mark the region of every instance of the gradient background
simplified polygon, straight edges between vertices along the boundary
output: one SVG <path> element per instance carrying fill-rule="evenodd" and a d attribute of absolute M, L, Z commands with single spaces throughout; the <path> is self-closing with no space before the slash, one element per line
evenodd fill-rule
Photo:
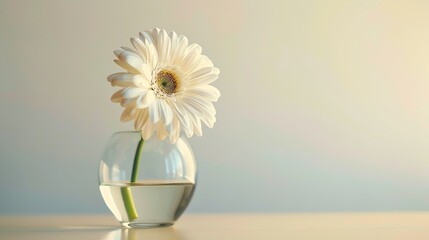
<path fill-rule="evenodd" d="M 185 35 L 193 42 L 198 43 L 221 71 L 220 79 L 213 84 L 221 90 L 222 95 L 216 106 L 218 114 L 214 129 L 203 128 L 203 136 L 190 139 L 199 162 L 199 185 L 189 211 L 194 212 L 298 212 L 321 211 L 400 211 L 429 210 L 429 13 L 429 1 L 211 1 L 8 1 L 0 0 L 0 214 L 108 213 L 98 189 L 98 167 L 101 150 L 113 132 L 133 129 L 132 124 L 119 122 L 121 108 L 109 100 L 114 90 L 106 80 L 107 75 L 120 70 L 113 62 L 113 51 L 121 46 L 131 46 L 128 38 L 138 36 L 139 31 L 159 27 Z"/>

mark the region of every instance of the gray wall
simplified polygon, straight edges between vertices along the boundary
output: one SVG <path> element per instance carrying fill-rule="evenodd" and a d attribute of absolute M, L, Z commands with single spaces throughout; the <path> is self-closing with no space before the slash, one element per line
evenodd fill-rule
<path fill-rule="evenodd" d="M 101 213 L 108 212 L 100 196 L 97 183 L 99 156 L 102 148 L 113 132 L 132 129 L 132 125 L 119 122 L 121 108 L 109 101 L 114 90 L 106 80 L 106 76 L 120 69 L 113 63 L 113 51 L 123 45 L 130 46 L 129 39 L 144 30 L 156 27 L 177 31 L 202 46 L 204 51 L 221 70 L 220 78 L 214 85 L 221 90 L 222 96 L 216 105 L 218 121 L 213 129 L 203 129 L 203 137 L 191 139 L 199 164 L 199 186 L 190 208 L 192 212 L 333 211 L 384 211 L 429 210 L 429 101 L 429 4 L 424 1 L 149 1 L 0 1 L 0 214 L 67 213 Z"/>

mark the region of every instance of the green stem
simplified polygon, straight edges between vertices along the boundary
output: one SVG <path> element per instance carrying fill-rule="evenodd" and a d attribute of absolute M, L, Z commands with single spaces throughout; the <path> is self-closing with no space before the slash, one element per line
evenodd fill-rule
<path fill-rule="evenodd" d="M 138 218 L 138 214 L 135 205 L 130 187 L 124 187 L 122 188 L 121 189 L 121 194 L 124 202 L 124 206 L 128 216 L 129 221 L 133 221 L 133 220 Z M 139 164 L 142 153 L 142 152 L 144 141 L 145 140 L 141 139 L 140 140 L 137 147 L 132 168 L 131 183 L 135 183 L 137 179 Z"/>
<path fill-rule="evenodd" d="M 132 183 L 136 182 L 138 173 L 139 164 L 142 153 L 143 146 L 144 142 L 143 138 L 141 138 L 138 144 L 134 159 L 131 178 L 131 183 Z"/>
<path fill-rule="evenodd" d="M 130 187 L 122 187 L 121 190 L 121 194 L 124 202 L 124 206 L 128 217 L 129 221 L 133 221 L 133 220 L 138 218 L 138 214 L 136 209 L 135 207 L 135 203 L 134 203 L 132 194 L 131 189 Z"/>

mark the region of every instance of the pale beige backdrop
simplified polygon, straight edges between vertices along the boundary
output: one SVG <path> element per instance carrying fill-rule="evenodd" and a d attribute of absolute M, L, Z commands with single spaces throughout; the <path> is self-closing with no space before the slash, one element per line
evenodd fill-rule
<path fill-rule="evenodd" d="M 97 174 L 100 151 L 113 132 L 132 129 L 132 125 L 119 122 L 121 108 L 110 102 L 110 96 L 115 90 L 106 82 L 106 76 L 120 69 L 113 63 L 113 51 L 121 46 L 130 46 L 129 38 L 137 36 L 139 31 L 158 27 L 176 31 L 202 46 L 204 51 L 221 70 L 220 78 L 214 85 L 221 90 L 222 96 L 216 105 L 218 121 L 213 129 L 203 129 L 203 137 L 190 139 L 199 162 L 199 185 L 189 211 L 199 212 L 326 211 L 374 211 L 429 210 L 429 1 L 234 1 L 34 1 L 0 0 L 0 214 L 65 213 L 100 213 L 108 211 L 98 193 Z"/>

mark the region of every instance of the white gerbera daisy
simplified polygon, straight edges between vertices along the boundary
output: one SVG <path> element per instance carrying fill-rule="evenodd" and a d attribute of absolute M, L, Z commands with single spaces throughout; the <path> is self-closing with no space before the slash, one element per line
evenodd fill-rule
<path fill-rule="evenodd" d="M 134 49 L 124 47 L 114 52 L 117 58 L 113 61 L 127 71 L 113 74 L 108 77 L 108 81 L 114 86 L 125 87 L 112 95 L 112 101 L 119 103 L 125 108 L 121 117 L 122 121 L 134 120 L 135 130 L 141 130 L 143 139 L 147 140 L 156 132 L 158 139 L 163 140 L 168 136 L 173 143 L 177 140 L 182 130 L 189 138 L 194 134 L 202 136 L 201 121 L 205 123 L 208 127 L 212 128 L 216 120 L 215 116 L 216 112 L 212 103 L 217 101 L 220 96 L 220 91 L 209 84 L 218 78 L 219 71 L 207 57 L 201 54 L 202 48 L 196 44 L 188 44 L 188 39 L 182 35 L 178 36 L 175 32 L 168 33 L 164 30 L 156 28 L 151 31 L 141 32 L 139 38 L 130 38 Z"/>

